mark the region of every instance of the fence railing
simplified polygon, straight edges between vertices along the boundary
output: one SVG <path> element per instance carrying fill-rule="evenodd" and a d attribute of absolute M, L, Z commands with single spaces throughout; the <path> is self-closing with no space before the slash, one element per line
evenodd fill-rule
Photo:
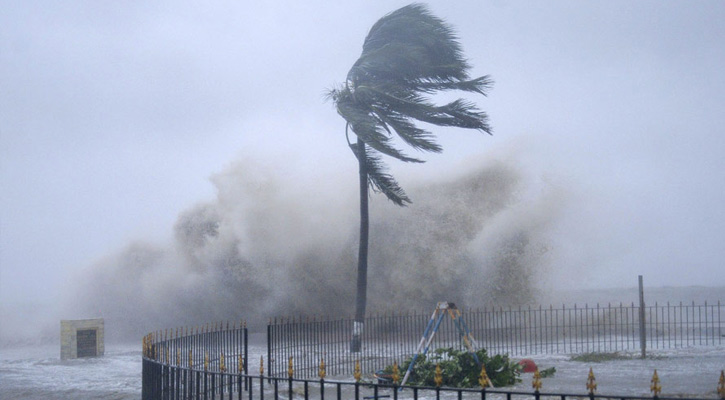
<path fill-rule="evenodd" d="M 221 371 L 197 370 L 192 367 L 176 366 L 144 356 L 143 363 L 143 400 L 160 399 L 200 399 L 209 400 L 269 398 L 276 400 L 281 399 L 356 399 L 380 399 L 384 398 L 401 399 L 491 399 L 510 400 L 514 398 L 524 400 L 529 399 L 554 398 L 563 400 L 587 398 L 591 400 L 616 398 L 623 400 L 651 399 L 656 400 L 682 400 L 684 397 L 660 397 L 662 386 L 655 370 L 651 382 L 651 396 L 607 395 L 597 394 L 596 380 L 591 370 L 586 383 L 588 394 L 579 394 L 548 392 L 541 390 L 541 381 L 535 373 L 531 385 L 533 391 L 495 389 L 488 387 L 481 381 L 481 388 L 453 388 L 440 386 L 441 376 L 436 377 L 438 387 L 398 386 L 397 381 L 385 383 L 361 381 L 361 373 L 356 373 L 353 380 L 325 380 L 326 373 L 323 362 L 318 371 L 319 379 L 302 379 L 294 378 L 294 369 L 290 360 L 287 377 L 276 377 L 264 376 L 264 370 L 261 366 L 259 375 L 249 375 L 240 368 L 237 373 Z M 721 371 L 719 383 L 713 380 L 713 387 L 717 386 L 717 394 L 721 400 L 725 400 L 725 372 Z M 685 397 L 690 400 L 706 400 L 705 398 Z M 147 386 L 154 390 L 146 390 Z"/>
<path fill-rule="evenodd" d="M 644 308 L 644 321 L 640 317 L 640 307 L 634 304 L 602 305 L 531 307 L 464 310 L 463 317 L 473 336 L 491 354 L 505 353 L 514 356 L 541 354 L 577 354 L 595 352 L 637 351 L 646 348 L 663 349 L 696 346 L 721 345 L 725 342 L 724 309 L 718 301 L 716 304 L 655 304 Z M 362 352 L 353 353 L 349 351 L 353 319 L 301 318 L 289 318 L 273 319 L 267 327 L 268 345 L 267 368 L 271 376 L 285 376 L 287 358 L 295 357 L 299 376 L 314 377 L 319 359 L 324 358 L 331 375 L 349 375 L 353 373 L 355 362 L 360 359 L 363 373 L 372 373 L 396 361 L 401 361 L 415 353 L 422 334 L 430 318 L 430 313 L 408 313 L 373 316 L 366 318 L 362 335 Z M 452 320 L 445 318 L 431 344 L 431 348 L 452 347 L 462 349 L 462 343 Z M 643 329 L 646 334 L 644 344 L 640 333 Z"/>
<path fill-rule="evenodd" d="M 494 389 L 468 389 L 437 387 L 397 387 L 394 383 L 362 382 L 360 377 L 414 354 L 430 315 L 422 313 L 373 316 L 366 319 L 362 339 L 362 352 L 350 353 L 349 348 L 353 324 L 351 319 L 290 318 L 272 320 L 267 327 L 267 358 L 260 361 L 258 374 L 249 372 L 248 333 L 245 323 L 238 326 L 220 323 L 197 327 L 153 332 L 143 338 L 142 399 L 199 399 L 308 398 L 367 399 L 392 398 L 437 399 L 441 398 L 472 399 L 535 399 L 551 396 L 564 400 L 572 398 L 666 399 L 653 390 L 653 397 L 587 394 L 547 393 L 536 388 L 531 392 Z M 725 340 L 724 309 L 718 304 L 657 304 L 641 309 L 634 305 L 538 307 L 534 308 L 465 310 L 463 318 L 481 347 L 487 348 L 490 353 L 527 354 L 607 352 L 637 350 L 644 345 L 639 334 L 644 330 L 648 348 L 672 348 L 694 346 L 722 345 Z M 430 348 L 463 346 L 451 319 L 445 318 Z M 725 373 L 721 372 L 717 392 L 719 398 L 725 400 Z M 327 374 L 338 379 L 347 376 L 354 379 L 324 380 Z"/>
<path fill-rule="evenodd" d="M 203 398 L 220 386 L 226 384 L 223 378 L 231 374 L 239 375 L 248 373 L 248 331 L 245 323 L 231 326 L 227 321 L 226 326 L 222 322 L 199 327 L 167 330 L 150 333 L 143 338 L 142 399 L 167 399 L 179 397 L 165 397 L 170 394 L 184 394 L 185 398 Z M 192 397 L 194 393 L 198 397 Z"/>

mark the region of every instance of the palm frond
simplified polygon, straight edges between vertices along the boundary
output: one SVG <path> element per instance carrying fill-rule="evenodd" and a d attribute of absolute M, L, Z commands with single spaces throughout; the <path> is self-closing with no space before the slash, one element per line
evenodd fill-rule
<path fill-rule="evenodd" d="M 406 97 L 398 96 L 367 86 L 359 87 L 357 92 L 362 93 L 368 92 L 375 93 L 369 96 L 376 98 L 375 107 L 392 110 L 402 115 L 424 122 L 436 125 L 474 129 L 491 134 L 492 130 L 488 123 L 488 117 L 486 113 L 478 110 L 475 104 L 465 100 L 459 99 L 442 106 L 436 106 L 423 97 L 416 93 L 401 93 Z"/>
<path fill-rule="evenodd" d="M 385 134 L 385 128 L 380 124 L 378 119 L 369 112 L 362 110 L 356 104 L 344 101 L 338 101 L 337 106 L 338 112 L 349 124 L 352 131 L 366 143 L 371 147 L 381 153 L 405 162 L 412 162 L 421 163 L 424 161 L 405 155 L 404 153 L 392 146 L 392 141 L 390 137 Z"/>
<path fill-rule="evenodd" d="M 405 192 L 392 175 L 389 174 L 386 167 L 381 158 L 371 151 L 366 151 L 366 161 L 368 180 L 374 191 L 382 192 L 390 201 L 399 206 L 404 206 L 412 202 Z"/>
<path fill-rule="evenodd" d="M 396 70 L 395 74 L 414 78 L 451 79 L 467 80 L 468 76 L 467 72 L 469 66 L 464 57 L 456 36 L 451 28 L 441 19 L 432 15 L 424 5 L 414 3 L 399 9 L 385 16 L 373 25 L 364 42 L 362 54 L 358 62 L 363 64 L 368 58 L 373 59 L 384 53 L 391 62 L 391 66 L 397 64 L 396 59 L 403 58 L 414 59 L 421 66 L 409 72 Z M 391 67 L 389 71 L 395 68 Z"/>
<path fill-rule="evenodd" d="M 443 91 L 457 90 L 486 95 L 493 84 L 489 76 L 470 79 L 468 73 L 470 66 L 464 56 L 458 39 L 452 29 L 441 19 L 432 15 L 424 5 L 415 3 L 389 13 L 374 24 L 365 39 L 361 55 L 349 71 L 344 85 L 329 92 L 338 112 L 346 121 L 350 129 L 364 143 L 374 150 L 373 155 L 366 155 L 370 186 L 383 193 L 398 206 L 411 201 L 386 169 L 380 155 L 386 155 L 407 162 L 423 162 L 395 148 L 392 142 L 393 133 L 414 149 L 429 152 L 442 152 L 442 147 L 435 142 L 433 133 L 416 126 L 415 121 L 441 126 L 458 127 L 492 133 L 487 114 L 468 101 L 460 99 L 441 106 L 434 104 L 427 96 Z"/>
<path fill-rule="evenodd" d="M 432 152 L 438 153 L 442 151 L 442 147 L 433 140 L 434 136 L 431 132 L 417 127 L 404 115 L 394 111 L 383 109 L 382 107 L 374 106 L 375 115 L 379 118 L 382 125 L 389 131 L 388 127 L 392 128 L 398 136 L 410 146 L 417 150 Z"/>
<path fill-rule="evenodd" d="M 488 95 L 488 91 L 492 88 L 493 82 L 490 77 L 488 75 L 470 80 L 445 82 L 429 81 L 422 81 L 416 86 L 417 91 L 428 93 L 433 93 L 441 91 L 458 90 L 468 92 L 474 92 L 486 96 Z"/>

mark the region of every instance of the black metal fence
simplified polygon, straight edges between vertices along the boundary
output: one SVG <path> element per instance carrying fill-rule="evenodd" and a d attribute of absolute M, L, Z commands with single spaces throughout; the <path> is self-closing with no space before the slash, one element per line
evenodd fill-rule
<path fill-rule="evenodd" d="M 719 302 L 715 304 L 656 304 L 644 308 L 644 320 L 640 316 L 640 307 L 636 305 L 596 305 L 502 309 L 464 310 L 463 318 L 480 345 L 493 354 L 504 353 L 514 356 L 541 354 L 577 354 L 595 352 L 643 351 L 647 348 L 660 349 L 723 344 L 725 331 L 725 310 Z M 324 359 L 331 376 L 351 375 L 356 361 L 360 361 L 363 373 L 368 374 L 414 354 L 423 332 L 430 319 L 430 313 L 406 313 L 374 316 L 366 318 L 362 335 L 363 349 L 358 353 L 350 353 L 349 348 L 353 324 L 353 319 L 297 318 L 273 319 L 267 327 L 268 345 L 267 367 L 270 376 L 281 377 L 286 373 L 289 356 L 294 358 L 299 377 L 315 377 L 320 358 Z M 453 347 L 461 349 L 462 343 L 452 321 L 446 317 L 432 342 L 431 348 Z"/>
<path fill-rule="evenodd" d="M 652 397 L 620 395 L 615 396 L 595 394 L 595 380 L 592 374 L 587 382 L 588 394 L 557 393 L 541 391 L 536 376 L 532 382 L 532 391 L 483 388 L 464 389 L 460 388 L 399 386 L 395 383 L 384 383 L 360 380 L 363 375 L 360 360 L 349 379 L 325 380 L 330 367 L 321 359 L 314 360 L 315 378 L 300 379 L 300 370 L 294 357 L 285 359 L 285 370 L 274 377 L 265 368 L 264 358 L 260 362 L 258 374 L 248 371 L 248 333 L 245 325 L 235 326 L 215 324 L 201 328 L 154 332 L 143 337 L 142 384 L 142 396 L 143 400 L 200 399 L 281 399 L 383 399 L 502 399 L 539 400 L 543 398 L 554 398 L 563 400 L 588 398 L 592 400 L 601 398 L 670 400 L 666 397 L 659 397 L 656 372 L 653 376 Z M 316 336 L 314 329 L 322 331 L 340 321 L 303 321 L 269 324 L 268 332 L 274 332 L 273 326 L 299 327 L 306 325 L 305 336 L 297 336 L 300 346 Z M 373 318 L 381 332 L 394 332 L 393 326 L 406 326 L 400 323 L 401 315 Z M 725 373 L 721 371 L 719 383 L 713 375 L 713 386 L 717 385 L 717 396 L 725 400 Z M 696 331 L 721 332 L 714 324 L 704 323 L 704 316 L 702 326 L 698 320 L 693 322 Z M 410 315 L 402 319 L 411 329 L 420 316 Z M 396 349 L 388 344 L 377 348 L 380 353 Z M 453 341 L 454 337 L 444 331 L 440 340 Z M 343 340 L 347 346 L 348 337 L 328 337 L 328 341 Z M 702 342 L 698 340 L 685 343 L 715 343 L 710 339 Z M 713 321 L 714 311 L 710 309 L 707 321 Z M 310 355 L 299 357 L 304 360 L 313 359 Z M 441 382 L 443 377 L 436 375 L 436 381 Z M 315 352 L 324 353 L 319 347 Z"/>
<path fill-rule="evenodd" d="M 210 395 L 215 398 L 217 391 L 232 384 L 230 376 L 235 375 L 235 382 L 241 383 L 240 374 L 246 374 L 248 362 L 248 331 L 245 323 L 231 326 L 227 322 L 225 327 L 223 323 L 209 324 L 201 327 L 159 331 L 148 334 L 143 338 L 142 399 L 175 399 L 206 398 Z"/>
<path fill-rule="evenodd" d="M 392 384 L 360 381 L 360 377 L 413 354 L 430 318 L 429 314 L 411 313 L 400 315 L 380 315 L 366 319 L 363 334 L 363 352 L 349 353 L 353 320 L 349 319 L 294 318 L 273 320 L 267 327 L 267 359 L 260 362 L 258 374 L 248 372 L 248 333 L 246 325 L 213 324 L 202 327 L 157 331 L 143 337 L 142 399 L 289 399 L 293 398 L 316 399 L 378 399 L 382 398 L 403 399 L 539 399 L 546 397 L 564 400 L 577 398 L 664 399 L 653 392 L 653 397 L 587 394 L 578 394 L 513 391 L 497 389 L 467 389 L 436 387 L 398 387 Z M 474 337 L 490 352 L 516 354 L 609 352 L 655 348 L 722 345 L 725 340 L 724 309 L 718 304 L 670 304 L 649 306 L 642 310 L 634 305 L 585 306 L 536 308 L 465 310 L 463 316 Z M 446 317 L 430 347 L 461 347 L 460 337 L 451 320 Z M 721 372 L 717 395 L 725 400 L 725 373 Z M 349 380 L 324 380 L 327 374 L 338 378 L 348 376 Z"/>
<path fill-rule="evenodd" d="M 578 394 L 547 392 L 535 390 L 530 392 L 505 390 L 486 388 L 463 389 L 459 388 L 398 386 L 394 384 L 370 383 L 355 380 L 347 381 L 301 379 L 215 372 L 193 370 L 186 367 L 168 366 L 144 357 L 144 386 L 148 374 L 149 384 L 156 384 L 159 390 L 152 393 L 144 390 L 143 399 L 202 399 L 207 400 L 278 399 L 353 399 L 357 400 L 378 399 L 419 399 L 423 400 L 442 399 L 459 399 L 538 400 L 547 398 L 560 400 L 577 399 L 664 400 L 682 400 L 684 397 L 659 397 L 656 393 L 652 396 L 616 396 L 595 394 L 594 389 L 587 394 Z M 705 400 L 707 398 L 687 397 L 686 400 Z M 717 397 L 725 400 L 725 389 Z"/>

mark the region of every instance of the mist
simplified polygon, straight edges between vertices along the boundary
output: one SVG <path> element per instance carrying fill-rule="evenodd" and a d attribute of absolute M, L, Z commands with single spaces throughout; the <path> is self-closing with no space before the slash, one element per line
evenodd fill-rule
<path fill-rule="evenodd" d="M 216 190 L 216 199 L 195 205 L 180 214 L 173 228 L 173 241 L 165 245 L 136 241 L 100 260 L 78 274 L 77 284 L 69 290 L 69 308 L 90 315 L 99 315 L 114 323 L 115 329 L 108 337 L 131 339 L 159 327 L 190 326 L 209 321 L 247 321 L 255 330 L 273 316 L 308 315 L 351 316 L 354 307 L 358 225 L 358 200 L 353 190 L 341 190 L 307 182 L 303 186 L 251 161 L 239 161 L 211 178 Z M 415 203 L 405 208 L 395 206 L 380 195 L 372 195 L 368 306 L 371 312 L 426 310 L 439 301 L 452 301 L 464 306 L 523 304 L 535 300 L 534 275 L 546 271 L 547 230 L 566 201 L 554 188 L 543 186 L 537 198 L 526 198 L 526 185 L 533 183 L 511 160 L 497 160 L 476 164 L 457 176 L 414 184 L 408 190 Z"/>

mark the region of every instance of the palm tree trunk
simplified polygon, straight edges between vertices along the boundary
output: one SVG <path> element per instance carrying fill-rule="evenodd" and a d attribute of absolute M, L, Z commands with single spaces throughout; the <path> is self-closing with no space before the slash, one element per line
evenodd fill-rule
<path fill-rule="evenodd" d="M 357 143 L 357 154 L 359 162 L 360 213 L 360 230 L 357 283 L 356 300 L 356 308 L 355 319 L 353 325 L 353 332 L 350 350 L 352 352 L 361 352 L 361 337 L 363 329 L 366 310 L 368 242 L 369 231 L 368 182 L 365 143 L 358 138 Z"/>

